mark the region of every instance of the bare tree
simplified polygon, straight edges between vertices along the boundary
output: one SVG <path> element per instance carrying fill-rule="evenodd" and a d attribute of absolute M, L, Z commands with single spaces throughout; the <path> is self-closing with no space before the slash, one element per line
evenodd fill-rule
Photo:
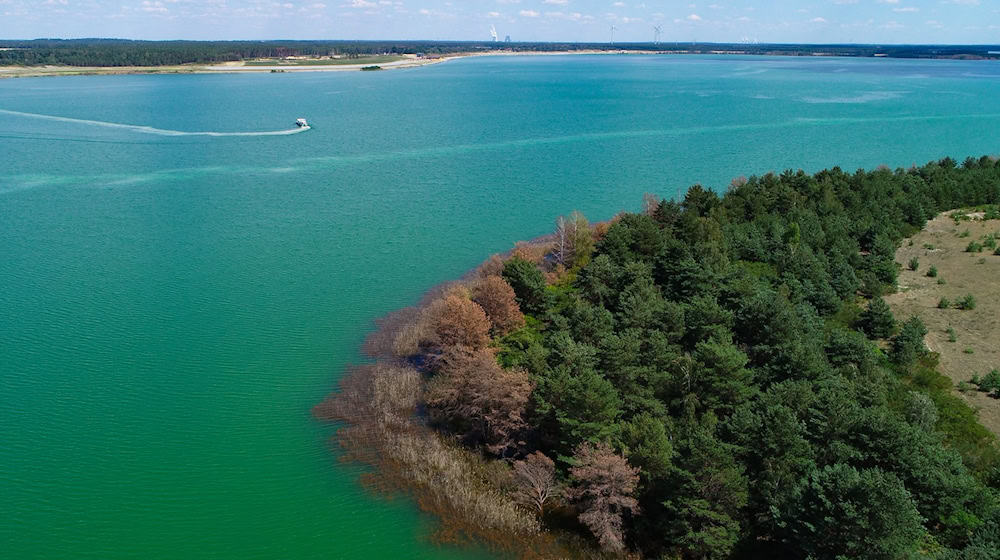
<path fill-rule="evenodd" d="M 514 496 L 516 501 L 535 510 L 540 517 L 544 515 L 544 510 L 546 502 L 559 496 L 561 492 L 561 488 L 555 478 L 555 466 L 553 461 L 539 451 L 527 456 L 524 460 L 516 461 L 513 466 L 516 486 Z"/>
<path fill-rule="evenodd" d="M 571 259 L 570 253 L 572 246 L 572 241 L 573 237 L 569 231 L 569 223 L 564 216 L 559 216 L 556 221 L 555 240 L 554 256 L 559 264 L 566 265 Z"/>
<path fill-rule="evenodd" d="M 611 447 L 603 443 L 596 445 L 585 443 L 577 447 L 574 457 L 576 465 L 569 470 L 577 485 L 568 492 L 569 497 L 578 503 L 582 511 L 579 516 L 580 521 L 588 527 L 606 550 L 618 552 L 624 550 L 623 517 L 625 510 L 634 515 L 639 513 L 638 501 L 632 496 L 636 488 L 639 478 L 637 469 L 630 466 L 625 458 L 615 453 Z"/>
<path fill-rule="evenodd" d="M 651 193 L 646 193 L 643 195 L 642 208 L 642 212 L 648 216 L 653 216 L 658 208 L 661 202 L 659 197 Z"/>
<path fill-rule="evenodd" d="M 584 264 L 583 259 L 589 259 L 594 247 L 593 231 L 588 221 L 584 215 L 578 211 L 574 211 L 569 215 L 569 220 L 572 225 L 572 243 L 573 265 Z"/>

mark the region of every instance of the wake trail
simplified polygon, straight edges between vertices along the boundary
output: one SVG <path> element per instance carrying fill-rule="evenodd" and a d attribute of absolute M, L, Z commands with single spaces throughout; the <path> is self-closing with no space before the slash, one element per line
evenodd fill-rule
<path fill-rule="evenodd" d="M 192 132 L 162 129 L 146 126 L 80 119 L 50 115 L 23 112 L 0 109 L 0 114 L 54 121 L 126 130 L 146 134 L 162 136 L 196 136 L 219 137 L 283 136 L 301 133 L 310 129 L 305 127 L 276 131 L 237 132 L 202 131 Z"/>

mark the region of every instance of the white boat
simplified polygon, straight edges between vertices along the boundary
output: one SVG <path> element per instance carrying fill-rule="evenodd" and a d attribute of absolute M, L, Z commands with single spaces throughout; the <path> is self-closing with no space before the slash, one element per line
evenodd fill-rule
<path fill-rule="evenodd" d="M 309 128 L 309 124 L 307 122 L 305 118 L 299 118 L 296 120 L 296 124 L 298 127 L 305 128 Z"/>

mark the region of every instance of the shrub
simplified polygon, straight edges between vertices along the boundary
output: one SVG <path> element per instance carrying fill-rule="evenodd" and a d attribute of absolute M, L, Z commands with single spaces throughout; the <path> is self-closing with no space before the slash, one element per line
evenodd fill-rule
<path fill-rule="evenodd" d="M 940 309 L 946 309 L 950 307 L 951 303 L 946 297 L 942 297 L 939 301 L 937 307 Z"/>
<path fill-rule="evenodd" d="M 964 252 L 975 253 L 982 252 L 983 248 L 982 244 L 974 241 L 970 241 L 966 248 Z"/>
<path fill-rule="evenodd" d="M 925 243 L 923 246 L 924 249 L 929 250 L 933 250 L 935 249 L 935 245 L 933 244 Z"/>
<path fill-rule="evenodd" d="M 928 270 L 926 274 L 927 277 L 935 278 L 938 274 L 938 271 L 936 267 L 932 265 Z"/>
<path fill-rule="evenodd" d="M 944 285 L 947 283 L 945 279 L 943 278 L 938 278 L 937 283 L 939 285 Z"/>
<path fill-rule="evenodd" d="M 970 230 L 966 229 L 968 230 L 963 231 L 959 236 L 959 238 L 966 238 L 970 236 L 971 234 Z"/>
<path fill-rule="evenodd" d="M 953 343 L 958 341 L 957 340 L 957 334 L 953 327 L 947 327 L 949 328 L 945 331 L 949 336 L 948 340 Z"/>
<path fill-rule="evenodd" d="M 963 310 L 973 310 L 976 306 L 976 302 L 975 298 L 972 294 L 968 294 L 956 302 L 956 308 Z"/>
<path fill-rule="evenodd" d="M 918 257 L 914 257 L 909 260 L 908 266 L 911 271 L 915 271 L 918 270 L 919 266 L 919 259 Z"/>
<path fill-rule="evenodd" d="M 983 244 L 986 248 L 993 250 L 997 249 L 997 242 L 994 236 L 992 235 L 987 236 Z"/>
<path fill-rule="evenodd" d="M 988 392 L 1000 390 L 1000 371 L 993 369 L 981 379 L 977 376 L 973 376 L 972 383 L 977 385 L 980 391 Z"/>
<path fill-rule="evenodd" d="M 968 347 L 963 350 L 963 353 L 971 355 L 972 354 L 974 354 L 974 350 L 970 347 Z"/>

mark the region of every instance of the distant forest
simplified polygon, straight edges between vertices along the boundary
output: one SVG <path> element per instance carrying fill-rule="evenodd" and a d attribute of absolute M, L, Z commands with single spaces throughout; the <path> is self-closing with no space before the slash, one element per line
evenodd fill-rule
<path fill-rule="evenodd" d="M 368 41 L 139 41 L 113 39 L 38 39 L 22 41 L 0 41 L 0 66 L 20 65 L 117 66 L 158 66 L 197 63 L 215 63 L 292 56 L 363 56 L 382 53 L 435 55 L 506 50 L 518 52 L 595 50 L 610 51 L 655 51 L 667 53 L 709 54 L 714 53 L 803 56 L 818 55 L 861 57 L 885 56 L 896 58 L 987 58 L 1000 59 L 1000 46 L 825 45 L 715 43 L 512 43 L 490 42 Z"/>

